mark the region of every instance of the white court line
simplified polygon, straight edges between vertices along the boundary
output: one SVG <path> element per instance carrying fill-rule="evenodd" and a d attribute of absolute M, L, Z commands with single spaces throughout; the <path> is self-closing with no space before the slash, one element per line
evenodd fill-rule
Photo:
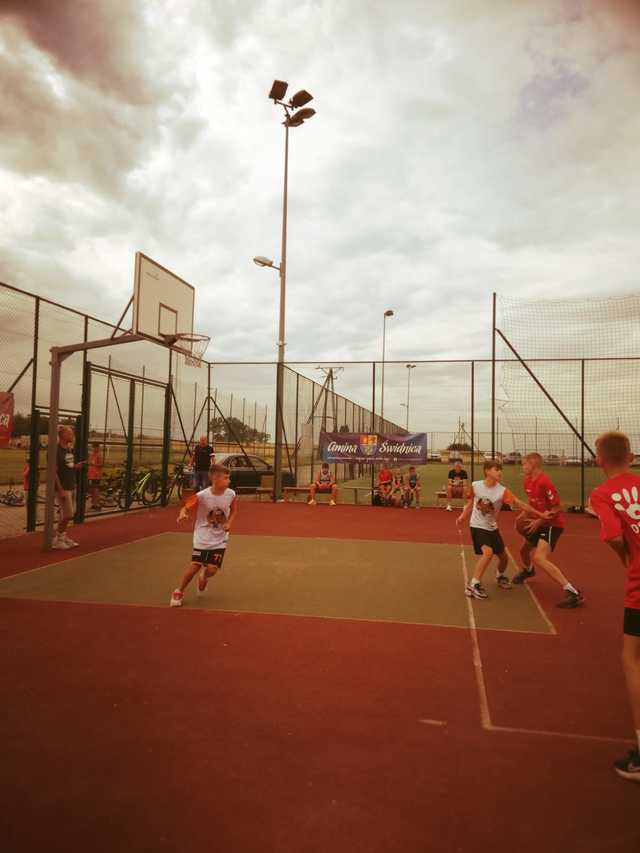
<path fill-rule="evenodd" d="M 490 729 L 491 731 L 532 735 L 536 735 L 567 738 L 590 741 L 597 741 L 618 743 L 625 744 L 632 744 L 636 742 L 628 739 L 605 736 L 588 735 L 573 733 L 557 732 L 546 730 L 535 730 L 523 728 L 491 725 Z"/>
<path fill-rule="evenodd" d="M 558 635 L 555 627 L 549 618 L 532 589 L 531 589 L 527 583 L 522 584 L 527 590 L 538 610 L 543 620 L 547 626 L 551 634 Z M 516 569 L 519 568 L 508 547 L 505 544 L 505 550 L 509 560 Z"/>
<path fill-rule="evenodd" d="M 431 719 L 421 719 L 417 722 L 428 725 L 444 727 L 448 725 L 446 721 L 443 721 Z"/>
<path fill-rule="evenodd" d="M 469 614 L 469 625 L 472 641 L 474 666 L 479 695 L 482 726 L 487 731 L 561 738 L 591 741 L 597 741 L 628 744 L 633 744 L 632 740 L 602 736 L 540 730 L 494 725 L 491 720 L 484 674 L 478 639 L 478 632 L 473 611 L 471 598 L 467 598 L 467 602 Z M 468 583 L 468 574 L 462 536 L 460 532 L 461 557 L 463 573 L 466 583 Z"/>
<path fill-rule="evenodd" d="M 478 639 L 478 635 L 473 609 L 471 597 L 465 596 L 466 598 L 469 622 L 469 626 L 472 642 L 474 668 L 479 695 L 481 723 L 483 728 L 488 729 L 492 728 L 489 706 Z M 460 541 L 460 550 L 465 587 L 469 582 L 469 578 L 461 531 L 458 529 Z"/>

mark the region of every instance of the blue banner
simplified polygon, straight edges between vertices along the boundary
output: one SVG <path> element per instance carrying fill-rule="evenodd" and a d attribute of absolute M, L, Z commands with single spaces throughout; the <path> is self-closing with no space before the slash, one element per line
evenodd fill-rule
<path fill-rule="evenodd" d="M 320 449 L 322 461 L 330 463 L 352 462 L 401 464 L 422 465 L 427 463 L 427 440 L 426 433 L 420 433 L 396 435 L 385 435 L 374 433 L 320 432 Z"/>

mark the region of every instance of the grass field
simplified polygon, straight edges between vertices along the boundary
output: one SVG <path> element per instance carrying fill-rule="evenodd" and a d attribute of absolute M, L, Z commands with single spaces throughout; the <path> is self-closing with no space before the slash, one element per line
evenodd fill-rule
<path fill-rule="evenodd" d="M 580 504 L 580 468 L 571 466 L 549 466 L 547 470 L 557 487 L 565 504 Z M 431 463 L 424 466 L 417 466 L 422 488 L 423 505 L 431 505 L 435 504 L 435 492 L 446 484 L 448 472 L 451 466 L 447 463 Z M 22 471 L 27 455 L 25 449 L 0 449 L 0 485 L 5 485 L 13 481 L 17 484 L 22 482 Z M 503 482 L 519 496 L 524 497 L 522 486 L 522 471 L 519 465 L 504 466 Z M 586 497 L 602 480 L 602 475 L 599 469 L 590 466 L 585 469 L 585 491 Z M 144 467 L 150 467 L 156 470 L 160 469 L 160 448 L 157 452 L 152 449 L 144 452 L 140 458 L 140 464 Z M 343 486 L 359 486 L 368 487 L 370 483 L 370 476 L 354 480 L 342 480 L 339 484 Z M 105 466 L 105 472 L 109 473 L 113 468 L 122 468 L 124 464 L 124 451 Z M 183 451 L 177 448 L 172 452 L 171 463 L 182 461 Z M 353 494 L 345 490 L 341 497 L 341 502 L 353 502 Z M 40 454 L 40 468 L 44 469 L 46 465 L 46 453 L 43 449 Z M 482 478 L 482 467 L 476 464 L 474 475 L 476 479 Z M 470 476 L 470 466 L 465 464 L 465 468 Z M 139 458 L 136 452 L 135 463 L 139 464 Z M 364 494 L 359 497 L 362 503 Z M 41 469 L 41 480 L 44 473 Z"/>

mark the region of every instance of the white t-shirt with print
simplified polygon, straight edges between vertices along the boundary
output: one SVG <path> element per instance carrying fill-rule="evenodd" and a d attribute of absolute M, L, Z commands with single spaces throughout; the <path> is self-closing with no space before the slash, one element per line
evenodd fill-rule
<path fill-rule="evenodd" d="M 504 503 L 510 504 L 513 499 L 513 495 L 506 487 L 499 483 L 488 488 L 483 480 L 472 482 L 473 498 L 473 508 L 470 521 L 470 526 L 490 531 L 498 530 L 497 515 Z"/>
<path fill-rule="evenodd" d="M 228 488 L 221 495 L 215 495 L 210 487 L 195 494 L 198 504 L 193 536 L 193 548 L 199 550 L 225 549 L 230 534 L 222 527 L 230 515 L 231 505 L 237 493 Z"/>

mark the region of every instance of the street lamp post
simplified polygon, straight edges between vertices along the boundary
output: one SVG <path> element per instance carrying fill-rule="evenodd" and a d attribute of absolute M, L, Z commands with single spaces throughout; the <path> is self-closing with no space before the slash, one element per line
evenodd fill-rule
<path fill-rule="evenodd" d="M 270 259 L 260 256 L 253 259 L 256 264 L 273 268 L 279 271 L 280 283 L 280 296 L 276 393 L 274 468 L 274 481 L 273 498 L 275 502 L 282 499 L 282 464 L 284 368 L 285 358 L 285 324 L 286 278 L 287 224 L 288 202 L 288 162 L 289 128 L 299 126 L 315 114 L 315 110 L 303 107 L 311 101 L 313 96 L 304 90 L 297 92 L 286 104 L 283 100 L 288 88 L 287 82 L 275 80 L 268 97 L 284 108 L 285 148 L 282 229 L 280 266 L 275 265 Z"/>
<path fill-rule="evenodd" d="M 407 433 L 409 430 L 409 420 L 410 398 L 410 384 L 411 370 L 417 366 L 414 364 L 405 364 L 408 371 L 407 396 L 406 408 L 407 412 L 406 417 L 406 427 Z"/>
<path fill-rule="evenodd" d="M 385 359 L 386 337 L 386 323 L 387 317 L 395 316 L 393 310 L 389 309 L 383 313 L 383 336 L 382 359 L 381 395 L 381 421 L 384 421 L 384 393 L 385 371 Z M 380 428 L 384 429 L 383 424 Z"/>

